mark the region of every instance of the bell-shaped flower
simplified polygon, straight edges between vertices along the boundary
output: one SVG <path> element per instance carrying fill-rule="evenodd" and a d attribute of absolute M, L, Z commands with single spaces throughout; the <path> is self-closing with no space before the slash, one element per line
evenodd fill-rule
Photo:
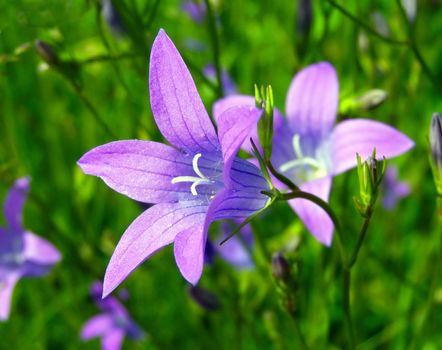
<path fill-rule="evenodd" d="M 291 180 L 304 191 L 309 192 L 327 201 L 328 199 L 333 177 L 356 166 L 356 153 L 359 153 L 362 159 L 368 158 L 375 148 L 379 156 L 389 158 L 397 156 L 412 148 L 414 144 L 407 136 L 390 126 L 380 122 L 364 119 L 355 119 L 343 121 L 334 126 L 338 110 L 339 90 L 338 78 L 334 68 L 329 62 L 322 62 L 309 66 L 298 73 L 292 80 L 286 99 L 286 120 L 277 109 L 274 113 L 274 128 L 272 162 L 276 170 Z M 333 232 L 333 223 L 326 213 L 317 205 L 304 199 L 293 199 L 288 202 L 304 223 L 307 228 L 319 241 L 327 246 L 331 245 Z M 255 106 L 254 96 L 233 95 L 217 101 L 213 110 L 215 119 L 234 106 Z M 256 129 L 250 133 L 253 139 L 258 140 Z M 250 150 L 250 145 L 247 141 L 244 145 L 246 150 Z M 280 190 L 285 189 L 284 185 L 275 183 Z"/>
<path fill-rule="evenodd" d="M 118 299 L 112 296 L 102 299 L 102 285 L 99 281 L 92 285 L 91 291 L 91 295 L 97 306 L 102 312 L 88 320 L 82 328 L 80 336 L 84 342 L 93 338 L 100 337 L 103 350 L 118 350 L 122 348 L 123 340 L 126 335 L 135 340 L 141 339 L 144 335 L 142 329 L 133 321 L 128 312 Z"/>
<path fill-rule="evenodd" d="M 162 247 L 173 242 L 175 259 L 181 273 L 187 281 L 195 285 L 201 277 L 204 261 L 204 253 L 209 225 L 215 220 L 231 218 L 245 218 L 264 208 L 270 199 L 260 192 L 269 186 L 258 168 L 249 162 L 236 157 L 237 151 L 260 117 L 262 111 L 245 106 L 230 109 L 218 117 L 218 136 L 205 109 L 190 73 L 173 43 L 164 31 L 160 30 L 151 50 L 149 82 L 151 106 L 156 123 L 164 137 L 172 146 L 150 141 L 131 140 L 112 142 L 93 149 L 84 155 L 78 162 L 84 173 L 100 177 L 111 188 L 137 201 L 156 204 L 139 216 L 128 228 L 119 242 L 108 265 L 104 280 L 104 297 L 116 288 L 134 269 Z"/>
<path fill-rule="evenodd" d="M 57 249 L 50 243 L 44 239 L 23 228 L 22 215 L 23 209 L 29 189 L 29 178 L 25 177 L 17 180 L 9 191 L 4 203 L 4 213 L 7 226 L 4 228 L 0 228 L 0 320 L 6 320 L 9 316 L 11 299 L 14 287 L 21 278 L 42 276 L 48 273 L 52 266 L 60 260 L 61 256 Z"/>

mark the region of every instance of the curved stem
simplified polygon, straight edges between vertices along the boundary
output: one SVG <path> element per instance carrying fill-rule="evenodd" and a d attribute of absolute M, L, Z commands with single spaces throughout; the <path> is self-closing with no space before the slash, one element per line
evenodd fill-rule
<path fill-rule="evenodd" d="M 371 210 L 368 217 L 364 219 L 363 225 L 360 232 L 356 245 L 351 256 L 347 266 L 350 270 L 352 267 L 356 262 L 360 249 L 365 238 L 368 230 L 369 223 L 371 219 Z"/>
<path fill-rule="evenodd" d="M 210 33 L 211 37 L 215 68 L 216 76 L 218 86 L 218 97 L 224 96 L 222 81 L 221 67 L 220 60 L 220 51 L 218 34 L 217 32 L 215 18 L 212 6 L 209 0 L 205 0 L 205 3 L 207 11 L 207 20 Z"/>
<path fill-rule="evenodd" d="M 349 342 L 349 349 L 351 350 L 356 349 L 356 341 L 355 334 L 352 317 L 351 315 L 350 302 L 351 275 L 351 269 L 344 266 L 343 273 L 343 288 L 342 292 L 344 313 L 347 325 L 348 336 Z"/>
<path fill-rule="evenodd" d="M 290 189 L 293 191 L 299 191 L 299 187 L 294 184 L 290 179 L 281 174 L 277 172 L 273 165 L 269 160 L 266 165 L 272 174 L 276 178 L 283 183 Z"/>
<path fill-rule="evenodd" d="M 338 219 L 336 215 L 329 205 L 329 204 L 319 197 L 314 195 L 310 193 L 299 190 L 288 193 L 282 193 L 278 196 L 280 200 L 289 200 L 297 198 L 301 198 L 306 199 L 313 202 L 322 208 L 328 215 L 333 222 L 335 227 L 336 231 L 340 231 L 340 225 Z"/>

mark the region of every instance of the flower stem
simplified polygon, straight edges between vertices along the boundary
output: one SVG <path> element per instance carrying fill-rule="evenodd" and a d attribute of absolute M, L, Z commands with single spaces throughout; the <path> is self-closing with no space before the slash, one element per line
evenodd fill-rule
<path fill-rule="evenodd" d="M 220 52 L 219 39 L 216 27 L 216 21 L 213 10 L 210 0 L 205 0 L 205 3 L 207 11 L 207 21 L 209 30 L 211 37 L 213 54 L 214 58 L 214 63 L 218 88 L 218 97 L 223 97 L 224 95 L 223 87 L 222 82 L 221 68 L 220 59 Z"/>
<path fill-rule="evenodd" d="M 270 161 L 267 161 L 266 164 L 268 168 L 272 174 L 277 179 L 286 185 L 290 190 L 294 191 L 298 191 L 299 189 L 299 187 L 294 184 L 290 179 L 281 174 L 277 172 L 273 165 Z"/>
<path fill-rule="evenodd" d="M 347 266 L 350 270 L 352 267 L 356 262 L 360 249 L 365 238 L 368 230 L 369 223 L 371 219 L 372 211 L 370 208 L 369 211 L 368 215 L 364 220 L 359 236 L 357 242 Z"/>
<path fill-rule="evenodd" d="M 351 350 L 356 349 L 355 331 L 351 314 L 350 301 L 351 276 L 351 268 L 344 267 L 343 272 L 343 287 L 342 292 L 344 313 L 347 325 L 348 338 L 349 344 L 349 349 Z"/>

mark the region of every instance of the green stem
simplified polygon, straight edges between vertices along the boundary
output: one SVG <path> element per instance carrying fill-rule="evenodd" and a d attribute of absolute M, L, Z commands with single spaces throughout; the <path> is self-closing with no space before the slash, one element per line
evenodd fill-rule
<path fill-rule="evenodd" d="M 351 315 L 350 300 L 351 276 L 351 269 L 344 266 L 343 273 L 343 290 L 342 288 L 343 306 L 344 312 L 347 325 L 349 348 L 351 350 L 356 349 L 356 341 L 355 334 L 352 317 Z"/>
<path fill-rule="evenodd" d="M 297 198 L 301 198 L 306 199 L 316 204 L 322 208 L 328 215 L 333 222 L 335 227 L 336 231 L 340 231 L 340 225 L 338 219 L 336 215 L 329 205 L 329 204 L 319 197 L 314 195 L 310 193 L 299 190 L 288 193 L 281 193 L 278 199 L 287 201 L 293 199 Z"/>
<path fill-rule="evenodd" d="M 333 0 L 327 0 L 332 6 L 341 12 L 341 13 L 354 22 L 359 26 L 374 36 L 387 43 L 395 45 L 408 45 L 408 41 L 404 41 L 390 38 L 382 35 L 372 28 L 367 24 L 363 22 L 355 16 L 348 11 L 342 6 L 335 1 Z"/>
<path fill-rule="evenodd" d="M 272 175 L 287 186 L 290 190 L 295 191 L 299 191 L 299 187 L 294 184 L 290 179 L 281 174 L 277 172 L 273 165 L 269 160 L 266 164 Z"/>
<path fill-rule="evenodd" d="M 207 11 L 207 19 L 208 27 L 211 37 L 213 54 L 214 58 L 214 62 L 218 87 L 218 97 L 220 98 L 224 96 L 222 81 L 222 77 L 220 59 L 220 54 L 219 39 L 216 27 L 216 21 L 213 10 L 210 0 L 205 0 L 205 3 Z"/>
<path fill-rule="evenodd" d="M 372 212 L 373 211 L 369 210 L 369 214 L 367 218 L 365 218 L 355 247 L 352 254 L 347 266 L 350 270 L 352 268 L 355 263 L 356 263 L 359 251 L 366 236 L 366 235 L 371 218 Z"/>
<path fill-rule="evenodd" d="M 302 350 L 308 350 L 309 348 L 303 334 L 299 325 L 298 319 L 297 319 L 295 311 L 291 311 L 287 312 L 289 313 L 293 321 L 296 335 L 299 342 L 300 348 Z"/>

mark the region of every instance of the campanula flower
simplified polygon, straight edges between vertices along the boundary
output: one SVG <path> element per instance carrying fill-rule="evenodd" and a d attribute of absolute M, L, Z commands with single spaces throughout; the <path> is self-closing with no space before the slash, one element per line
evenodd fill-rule
<path fill-rule="evenodd" d="M 102 299 L 102 284 L 96 281 L 91 288 L 91 295 L 97 306 L 103 312 L 98 315 L 94 316 L 88 320 L 82 328 L 80 336 L 83 341 L 89 340 L 93 338 L 100 337 L 103 350 L 117 350 L 121 349 L 125 335 L 135 340 L 141 339 L 145 334 L 138 325 L 134 322 L 125 308 L 118 299 L 112 296 Z"/>
<path fill-rule="evenodd" d="M 200 24 L 204 21 L 206 14 L 206 7 L 204 1 L 196 2 L 191 0 L 183 1 L 182 8 L 195 22 Z"/>
<path fill-rule="evenodd" d="M 46 240 L 23 228 L 22 217 L 22 212 L 29 189 L 29 178 L 25 177 L 17 180 L 9 191 L 4 203 L 4 213 L 6 221 L 6 228 L 0 228 L 0 320 L 5 320 L 9 318 L 11 298 L 13 290 L 19 279 L 27 277 L 33 277 L 42 276 L 48 273 L 54 264 L 56 264 L 61 258 L 60 254 L 54 246 Z"/>
<path fill-rule="evenodd" d="M 436 187 L 438 194 L 442 196 L 442 116 L 438 113 L 434 113 L 432 117 L 430 128 L 429 137 L 431 156 L 430 160 L 431 162 L 431 167 L 433 171 L 434 179 Z"/>
<path fill-rule="evenodd" d="M 208 228 L 214 220 L 233 218 L 245 218 L 264 208 L 270 199 L 260 192 L 269 186 L 258 168 L 249 162 L 236 157 L 237 151 L 260 117 L 261 111 L 247 106 L 235 107 L 218 116 L 218 136 L 208 116 L 191 76 L 177 49 L 164 31 L 160 30 L 153 44 L 151 52 L 149 82 L 151 107 L 156 123 L 164 137 L 172 146 L 150 141 L 130 140 L 113 142 L 94 148 L 77 161 L 84 173 L 100 177 L 111 188 L 137 201 L 156 204 L 139 216 L 126 230 L 113 253 L 104 278 L 104 297 L 116 288 L 134 269 L 162 247 L 173 242 L 175 259 L 179 269 L 184 278 L 192 284 L 196 284 L 202 273 Z"/>
<path fill-rule="evenodd" d="M 405 135 L 390 126 L 380 122 L 364 119 L 346 120 L 334 126 L 338 110 L 339 90 L 337 75 L 333 66 L 325 61 L 309 66 L 298 73 L 292 80 L 286 99 L 286 120 L 276 108 L 274 114 L 274 129 L 272 163 L 278 171 L 293 181 L 301 190 L 312 193 L 326 201 L 328 200 L 333 177 L 357 166 L 356 152 L 364 159 L 369 158 L 375 147 L 379 156 L 389 158 L 400 155 L 413 147 L 414 143 Z M 298 198 L 289 201 L 290 205 L 302 220 L 309 231 L 321 242 L 327 246 L 331 245 L 333 232 L 333 223 L 326 213 L 317 205 L 307 200 Z M 255 98 L 250 96 L 232 95 L 216 102 L 213 109 L 215 119 L 233 106 L 251 106 L 255 104 Z M 256 129 L 250 133 L 253 139 L 258 140 Z M 250 142 L 245 142 L 244 148 L 250 151 Z M 281 183 L 274 183 L 281 190 L 286 189 Z"/>
<path fill-rule="evenodd" d="M 383 182 L 383 205 L 385 209 L 390 210 L 394 209 L 398 200 L 405 197 L 409 195 L 410 191 L 410 187 L 407 182 L 398 180 L 398 171 L 397 167 L 393 166 L 389 166 L 386 171 Z"/>

